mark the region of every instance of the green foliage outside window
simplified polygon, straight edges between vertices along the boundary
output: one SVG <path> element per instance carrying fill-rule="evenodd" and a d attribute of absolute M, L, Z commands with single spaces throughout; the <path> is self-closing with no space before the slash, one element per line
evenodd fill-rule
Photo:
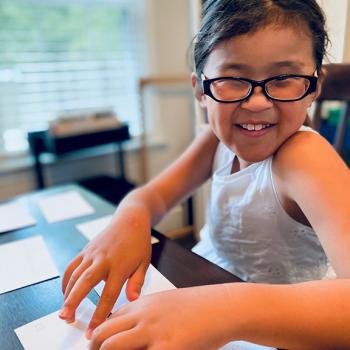
<path fill-rule="evenodd" d="M 22 58 L 17 53 L 38 53 L 42 52 L 51 53 L 64 53 L 65 59 L 78 60 L 93 58 L 107 59 L 119 51 L 120 47 L 113 46 L 121 42 L 120 33 L 121 20 L 123 22 L 123 14 L 121 9 L 114 6 L 97 2 L 93 4 L 80 2 L 72 3 L 68 1 L 64 3 L 54 3 L 38 1 L 1 0 L 0 5 L 0 63 L 7 64 L 18 62 Z"/>

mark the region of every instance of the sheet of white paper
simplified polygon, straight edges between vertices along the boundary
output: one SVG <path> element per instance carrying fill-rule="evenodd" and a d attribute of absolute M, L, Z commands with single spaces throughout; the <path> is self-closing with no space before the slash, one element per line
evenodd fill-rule
<path fill-rule="evenodd" d="M 15 202 L 11 203 L 0 205 L 0 233 L 8 231 L 26 227 L 34 225 L 36 222 L 34 218 L 30 215 L 28 210 L 24 206 L 19 203 Z"/>
<path fill-rule="evenodd" d="M 222 347 L 218 350 L 278 350 L 275 348 L 267 347 L 251 343 L 243 341 L 235 341 L 227 344 L 223 347 Z"/>
<path fill-rule="evenodd" d="M 53 313 L 27 324 L 16 329 L 15 331 L 25 350 L 39 350 L 43 349 L 48 350 L 88 350 L 88 344 L 89 342 L 85 337 L 84 333 L 95 309 L 95 305 L 88 299 L 84 299 L 77 311 L 76 316 L 76 320 L 73 324 L 68 324 L 60 319 L 58 316 L 59 311 Z"/>
<path fill-rule="evenodd" d="M 112 215 L 108 215 L 100 218 L 85 222 L 76 225 L 76 228 L 89 240 L 91 240 L 97 236 L 110 222 L 112 218 Z M 159 242 L 157 238 L 152 236 L 151 239 L 151 243 L 153 244 Z"/>
<path fill-rule="evenodd" d="M 151 294 L 157 292 L 164 291 L 177 288 L 165 277 L 152 265 L 150 265 L 146 273 L 145 280 L 141 293 L 141 295 L 146 295 Z M 126 284 L 124 284 L 123 288 L 117 301 L 113 308 L 112 313 L 118 309 L 123 305 L 130 303 L 129 302 L 126 296 L 125 290 Z M 101 296 L 104 285 L 104 280 L 95 287 L 96 292 Z"/>
<path fill-rule="evenodd" d="M 50 223 L 75 218 L 82 216 L 91 214 L 95 212 L 95 209 L 76 191 L 66 191 L 68 192 L 61 193 L 47 197 L 39 199 L 38 201 L 38 205 L 42 211 L 46 219 Z"/>
<path fill-rule="evenodd" d="M 26 286 L 49 279 L 56 277 L 59 275 L 58 271 L 50 255 L 47 247 L 41 235 L 0 245 L 0 294 Z"/>

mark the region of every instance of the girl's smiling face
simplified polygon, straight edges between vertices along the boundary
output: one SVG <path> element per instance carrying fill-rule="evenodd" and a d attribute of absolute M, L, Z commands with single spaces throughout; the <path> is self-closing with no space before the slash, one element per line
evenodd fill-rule
<path fill-rule="evenodd" d="M 272 155 L 284 141 L 298 130 L 305 120 L 308 108 L 317 95 L 314 93 L 299 101 L 289 102 L 280 102 L 269 100 L 262 92 L 260 87 L 256 87 L 252 96 L 248 99 L 241 102 L 229 103 L 219 103 L 205 95 L 200 95 L 200 103 L 207 111 L 209 122 L 216 136 L 235 153 L 240 160 L 243 167 L 265 159 Z M 315 71 L 315 62 L 313 54 L 312 40 L 305 25 L 298 29 L 293 27 L 269 26 L 256 32 L 238 36 L 221 43 L 212 51 L 202 73 L 208 78 L 223 77 L 241 77 L 259 80 L 282 74 L 294 74 L 313 75 Z M 242 128 L 242 124 L 248 124 L 269 126 L 259 131 L 249 131 Z"/>

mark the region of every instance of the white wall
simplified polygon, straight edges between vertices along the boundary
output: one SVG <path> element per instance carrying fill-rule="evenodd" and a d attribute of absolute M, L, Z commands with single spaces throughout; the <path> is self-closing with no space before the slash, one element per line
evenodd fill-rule
<path fill-rule="evenodd" d="M 347 13 L 347 19 L 346 26 L 345 39 L 344 58 L 344 62 L 349 63 L 350 63 L 350 1 L 348 0 Z"/>
<path fill-rule="evenodd" d="M 190 26 L 190 9 L 188 0 L 145 0 L 146 8 L 146 19 L 148 35 L 149 55 L 149 69 L 148 74 L 163 74 L 167 75 L 172 74 L 183 74 L 189 71 L 188 68 L 185 54 L 190 40 L 191 27 Z"/>
<path fill-rule="evenodd" d="M 162 149 L 157 152 L 153 151 L 149 156 L 148 171 L 149 177 L 155 176 L 162 169 L 171 163 L 187 146 L 193 138 L 193 122 L 194 118 L 192 93 L 189 78 L 187 87 L 183 84 L 172 87 L 150 88 L 146 90 L 146 115 L 148 122 L 148 129 L 152 138 L 160 139 L 162 143 L 166 144 L 166 149 Z M 149 53 L 149 70 L 147 75 L 156 76 L 163 75 L 167 76 L 171 75 L 190 76 L 190 71 L 187 58 L 187 50 L 192 36 L 190 23 L 191 17 L 189 0 L 146 0 L 146 4 Z M 157 227 L 162 232 L 176 229 L 184 224 L 183 220 L 184 214 L 180 206 L 170 212 Z"/>
<path fill-rule="evenodd" d="M 350 5 L 349 4 L 349 0 L 318 0 L 318 2 L 323 9 L 325 13 L 327 21 L 327 26 L 331 42 L 331 46 L 329 52 L 329 58 L 332 63 L 338 63 L 343 62 L 346 52 L 349 48 L 349 43 L 345 40 L 350 30 L 350 19 L 348 15 Z"/>
<path fill-rule="evenodd" d="M 191 36 L 189 6 L 189 0 L 146 0 L 147 26 L 148 30 L 149 64 L 148 76 L 190 75 L 190 70 L 187 64 L 187 59 L 186 55 Z M 146 90 L 146 114 L 150 136 L 161 140 L 167 144 L 167 152 L 162 151 L 155 156 L 149 157 L 149 172 L 151 177 L 158 173 L 159 169 L 170 163 L 189 143 L 193 135 L 192 129 L 193 111 L 193 101 L 189 77 L 189 82 L 187 87 L 183 84 L 172 87 L 150 88 Z"/>

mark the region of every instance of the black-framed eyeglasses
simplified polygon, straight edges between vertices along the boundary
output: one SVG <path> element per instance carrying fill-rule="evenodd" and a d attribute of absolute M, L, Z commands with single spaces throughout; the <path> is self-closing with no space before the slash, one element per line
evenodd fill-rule
<path fill-rule="evenodd" d="M 249 98 L 253 94 L 255 87 L 260 86 L 265 96 L 271 100 L 285 102 L 297 101 L 302 99 L 316 90 L 318 77 L 314 76 L 294 74 L 290 74 L 274 76 L 261 81 L 257 81 L 240 77 L 220 77 L 209 79 L 202 73 L 201 75 L 204 94 L 205 94 L 218 102 L 225 103 L 239 102 Z"/>

